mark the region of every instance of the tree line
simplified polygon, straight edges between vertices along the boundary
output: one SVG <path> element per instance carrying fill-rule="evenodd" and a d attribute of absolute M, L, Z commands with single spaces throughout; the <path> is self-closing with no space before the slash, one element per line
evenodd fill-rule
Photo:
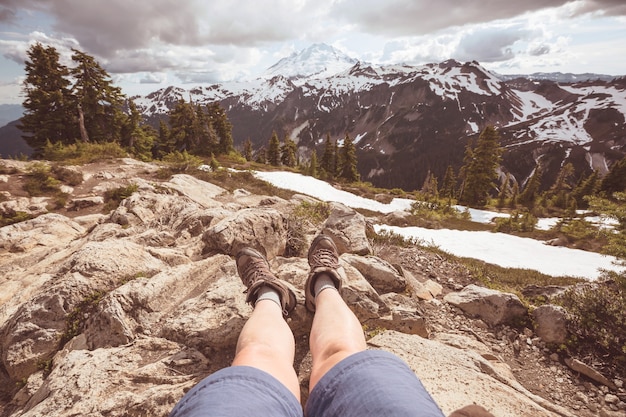
<path fill-rule="evenodd" d="M 189 152 L 203 156 L 225 154 L 233 151 L 232 127 L 223 108 L 218 103 L 202 106 L 181 100 L 170 112 L 168 122 L 161 122 L 158 132 L 146 123 L 133 101 L 129 99 L 114 85 L 110 76 L 91 55 L 72 48 L 72 67 L 61 64 L 61 57 L 56 48 L 36 43 L 29 48 L 25 65 L 26 77 L 24 81 L 25 99 L 23 103 L 25 110 L 19 126 L 24 133 L 23 139 L 34 149 L 35 156 L 40 156 L 46 147 L 70 145 L 78 143 L 116 143 L 143 161 L 161 157 L 173 152 Z"/>
<path fill-rule="evenodd" d="M 475 145 L 470 141 L 466 146 L 463 164 L 459 171 L 458 179 L 453 167 L 449 166 L 440 186 L 438 180 L 432 173 L 428 174 L 421 191 L 427 198 L 440 198 L 457 201 L 462 204 L 472 207 L 484 207 L 490 205 L 501 209 L 505 208 L 514 209 L 522 208 L 539 214 L 561 213 L 566 212 L 574 214 L 577 209 L 588 209 L 590 196 L 611 198 L 615 193 L 626 191 L 626 158 L 613 165 L 609 172 L 603 177 L 595 170 L 588 175 L 576 178 L 573 165 L 569 162 L 563 165 L 554 182 L 543 193 L 542 172 L 541 166 L 537 166 L 528 179 L 520 185 L 510 174 L 503 171 L 501 165 L 502 150 L 498 132 L 494 127 L 488 126 L 482 132 Z"/>

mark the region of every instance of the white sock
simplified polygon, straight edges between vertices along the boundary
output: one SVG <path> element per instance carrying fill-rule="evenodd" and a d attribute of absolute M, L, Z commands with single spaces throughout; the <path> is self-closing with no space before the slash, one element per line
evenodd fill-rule
<path fill-rule="evenodd" d="M 315 298 L 322 291 L 326 289 L 331 288 L 337 290 L 333 281 L 327 274 L 324 273 L 317 277 L 314 284 L 314 290 Z"/>
<path fill-rule="evenodd" d="M 282 309 L 279 293 L 271 287 L 266 285 L 262 285 L 259 289 L 257 293 L 258 295 L 255 304 L 262 300 L 271 300 L 278 304 Z"/>

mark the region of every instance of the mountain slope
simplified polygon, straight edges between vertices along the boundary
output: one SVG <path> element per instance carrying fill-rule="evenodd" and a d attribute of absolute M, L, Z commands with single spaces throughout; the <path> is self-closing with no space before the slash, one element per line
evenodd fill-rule
<path fill-rule="evenodd" d="M 278 75 L 285 77 L 291 80 L 296 80 L 305 78 L 322 77 L 330 76 L 342 71 L 356 64 L 357 60 L 351 58 L 334 47 L 324 44 L 323 43 L 314 44 L 299 52 L 295 52 L 290 56 L 282 59 L 265 71 L 263 78 L 272 78 Z"/>
<path fill-rule="evenodd" d="M 313 148 L 319 148 L 328 133 L 333 140 L 341 140 L 347 132 L 357 143 L 361 177 L 379 186 L 419 189 L 429 171 L 442 178 L 448 165 L 460 169 L 466 142 L 476 137 L 488 125 L 499 127 L 505 148 L 504 167 L 521 185 L 539 164 L 544 172 L 544 186 L 550 186 L 560 167 L 567 162 L 574 163 L 577 176 L 588 174 L 593 168 L 605 173 L 612 164 L 626 155 L 626 83 L 625 79 L 585 81 L 581 83 L 561 84 L 546 80 L 517 79 L 504 81 L 475 62 L 461 63 L 453 60 L 420 66 L 374 66 L 358 62 L 339 72 L 331 65 L 323 62 L 337 63 L 336 51 L 317 45 L 283 60 L 272 68 L 272 78 L 200 87 L 187 90 L 171 88 L 161 90 L 138 100 L 139 108 L 149 117 L 161 117 L 180 98 L 191 99 L 200 104 L 218 101 L 225 107 L 234 127 L 233 132 L 236 146 L 250 137 L 257 150 L 265 145 L 275 130 L 281 138 L 290 137 L 300 145 L 300 157 L 307 160 Z"/>

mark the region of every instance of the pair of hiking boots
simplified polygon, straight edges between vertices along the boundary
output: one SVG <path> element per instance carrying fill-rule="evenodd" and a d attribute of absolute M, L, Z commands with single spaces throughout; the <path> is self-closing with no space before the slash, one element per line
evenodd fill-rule
<path fill-rule="evenodd" d="M 279 295 L 283 313 L 286 317 L 292 312 L 296 305 L 296 298 L 294 292 L 287 286 L 285 282 L 277 278 L 270 270 L 269 263 L 263 254 L 252 248 L 248 247 L 241 250 L 236 257 L 237 269 L 243 283 L 247 288 L 247 302 L 254 305 L 258 297 L 258 290 L 265 285 L 276 291 Z M 308 261 L 310 269 L 305 286 L 305 306 L 310 312 L 315 312 L 315 292 L 314 287 L 316 279 L 323 273 L 329 276 L 339 291 L 342 283 L 338 271 L 339 265 L 337 247 L 329 236 L 321 234 L 314 239 L 308 252 Z"/>

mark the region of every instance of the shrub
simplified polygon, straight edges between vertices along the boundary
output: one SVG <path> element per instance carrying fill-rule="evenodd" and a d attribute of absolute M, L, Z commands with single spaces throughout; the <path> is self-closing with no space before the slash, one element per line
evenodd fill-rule
<path fill-rule="evenodd" d="M 328 203 L 323 202 L 311 203 L 304 201 L 299 205 L 295 207 L 287 218 L 287 238 L 285 256 L 289 257 L 296 256 L 303 256 L 306 250 L 306 230 L 307 226 L 316 227 L 326 220 L 330 214 L 330 208 Z"/>
<path fill-rule="evenodd" d="M 104 195 L 104 199 L 105 203 L 103 210 L 105 213 L 110 211 L 118 207 L 121 201 L 129 197 L 138 190 L 138 186 L 135 184 L 131 184 L 124 187 L 120 187 L 106 191 Z"/>
<path fill-rule="evenodd" d="M 573 335 L 568 347 L 578 353 L 610 360 L 618 375 L 626 373 L 626 314 L 626 273 L 622 272 L 621 274 L 611 273 L 602 281 L 571 288 L 564 293 L 560 299 L 560 303 L 571 314 L 570 331 Z"/>
<path fill-rule="evenodd" d="M 80 143 L 65 145 L 59 142 L 54 144 L 47 142 L 43 148 L 41 154 L 43 159 L 54 161 L 63 161 L 64 163 L 83 164 L 104 160 L 127 157 L 127 153 L 119 144 L 114 142 L 98 143 Z"/>
<path fill-rule="evenodd" d="M 175 151 L 165 155 L 162 159 L 163 162 L 169 166 L 169 168 L 176 172 L 184 172 L 190 169 L 194 169 L 202 164 L 202 159 L 185 151 L 181 152 Z"/>
<path fill-rule="evenodd" d="M 527 211 L 520 213 L 519 211 L 515 211 L 508 217 L 495 218 L 495 222 L 496 226 L 494 231 L 507 233 L 520 232 L 530 232 L 534 231 L 537 223 L 537 218 L 531 213 Z"/>
<path fill-rule="evenodd" d="M 83 175 L 79 172 L 60 166 L 54 166 L 51 170 L 52 175 L 57 179 L 68 185 L 73 186 L 80 185 L 83 181 Z"/>
<path fill-rule="evenodd" d="M 0 215 L 0 227 L 2 227 L 13 224 L 32 219 L 34 216 L 26 212 L 10 210 Z"/>
<path fill-rule="evenodd" d="M 50 175 L 50 167 L 47 165 L 39 162 L 35 162 L 29 166 L 26 174 L 26 178 L 22 188 L 31 196 L 41 196 L 52 195 L 61 191 L 59 189 L 61 182 Z"/>

